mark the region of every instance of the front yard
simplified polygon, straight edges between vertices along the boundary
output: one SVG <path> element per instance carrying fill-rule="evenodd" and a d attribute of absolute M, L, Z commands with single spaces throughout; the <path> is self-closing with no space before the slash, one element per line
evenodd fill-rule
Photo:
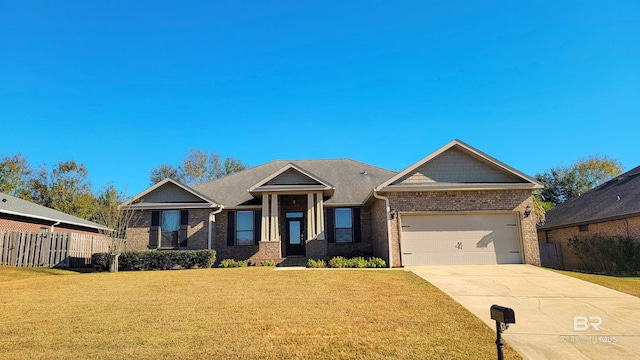
<path fill-rule="evenodd" d="M 600 275 L 576 272 L 569 271 L 555 270 L 556 272 L 590 282 L 638 297 L 640 297 L 640 277 L 636 276 L 606 275 Z"/>
<path fill-rule="evenodd" d="M 271 268 L 209 269 L 198 270 L 83 274 L 51 276 L 47 272 L 20 276 L 21 271 L 0 266 L 0 359 L 67 358 L 121 358 L 144 359 L 182 358 L 254 359 L 495 359 L 495 332 L 432 285 L 406 271 L 357 271 L 351 270 L 275 271 Z M 507 359 L 520 359 L 519 355 L 507 346 L 505 353 Z"/>

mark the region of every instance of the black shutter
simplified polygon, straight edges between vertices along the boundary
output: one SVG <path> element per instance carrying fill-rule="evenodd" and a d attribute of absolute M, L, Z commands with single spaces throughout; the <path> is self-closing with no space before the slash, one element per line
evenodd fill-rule
<path fill-rule="evenodd" d="M 327 225 L 325 231 L 326 231 L 327 239 L 328 243 L 334 243 L 335 241 L 335 209 L 331 208 L 327 208 L 326 211 L 326 221 Z"/>
<path fill-rule="evenodd" d="M 180 224 L 178 236 L 179 242 L 179 247 L 183 247 L 186 248 L 187 246 L 187 240 L 188 218 L 188 210 L 181 210 L 180 213 Z"/>
<path fill-rule="evenodd" d="M 148 247 L 153 249 L 158 248 L 159 233 L 160 223 L 160 211 L 151 211 L 151 224 L 149 232 L 149 243 Z"/>
<path fill-rule="evenodd" d="M 256 210 L 258 211 L 254 211 L 254 244 L 258 246 L 261 238 L 261 231 L 262 215 L 262 211 L 260 210 Z"/>
<path fill-rule="evenodd" d="M 361 223 L 360 212 L 360 208 L 353 208 L 352 213 L 353 211 L 354 241 L 354 242 L 359 243 L 362 241 L 361 236 Z"/>
<path fill-rule="evenodd" d="M 227 246 L 234 246 L 235 244 L 235 212 L 233 211 L 228 211 L 227 214 L 227 221 L 228 219 L 227 228 Z"/>

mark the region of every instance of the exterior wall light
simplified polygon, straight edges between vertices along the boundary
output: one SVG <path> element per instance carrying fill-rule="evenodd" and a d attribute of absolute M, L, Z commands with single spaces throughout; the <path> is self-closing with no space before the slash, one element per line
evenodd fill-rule
<path fill-rule="evenodd" d="M 391 208 L 393 209 L 390 209 L 390 218 L 392 221 L 395 217 L 396 213 L 396 209 L 395 208 Z"/>
<path fill-rule="evenodd" d="M 529 217 L 531 214 L 532 213 L 532 209 L 531 205 L 527 205 L 525 208 L 524 212 L 524 216 L 527 217 Z"/>

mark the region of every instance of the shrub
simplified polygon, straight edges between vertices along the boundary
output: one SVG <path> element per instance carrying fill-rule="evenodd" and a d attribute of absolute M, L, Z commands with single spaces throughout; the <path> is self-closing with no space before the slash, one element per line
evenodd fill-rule
<path fill-rule="evenodd" d="M 309 268 L 326 268 L 327 266 L 325 260 L 319 259 L 316 260 L 312 259 L 308 259 L 306 267 Z"/>
<path fill-rule="evenodd" d="M 379 268 L 386 267 L 386 263 L 383 259 L 376 257 L 371 257 L 367 259 L 363 257 L 356 257 L 348 259 L 341 256 L 337 256 L 332 258 L 329 262 L 329 267 L 334 268 Z"/>
<path fill-rule="evenodd" d="M 237 261 L 233 259 L 225 259 L 220 262 L 219 267 L 224 268 L 246 267 L 248 266 L 248 261 L 244 260 L 237 260 Z"/>
<path fill-rule="evenodd" d="M 202 268 L 211 268 L 216 259 L 216 252 L 213 250 L 168 250 L 164 251 L 149 251 L 123 252 L 119 257 L 119 271 L 159 270 L 181 269 Z M 92 254 L 92 263 L 95 268 L 102 271 L 108 269 L 109 254 L 105 253 Z"/>
<path fill-rule="evenodd" d="M 263 266 L 275 266 L 276 264 L 274 260 L 270 260 L 270 259 L 268 260 L 264 260 L 260 263 L 262 267 Z"/>
<path fill-rule="evenodd" d="M 629 237 L 617 236 L 606 236 L 597 234 L 589 237 L 575 237 L 568 240 L 568 246 L 583 263 L 585 270 L 594 272 L 617 273 L 636 273 L 640 272 L 640 241 Z"/>
<path fill-rule="evenodd" d="M 107 253 L 94 253 L 91 257 L 91 263 L 94 268 L 99 271 L 105 271 L 108 269 L 109 265 L 109 257 Z"/>
<path fill-rule="evenodd" d="M 368 266 L 366 267 L 375 268 L 386 268 L 387 266 L 386 261 L 378 257 L 372 257 L 368 259 Z"/>
<path fill-rule="evenodd" d="M 334 268 L 344 268 L 349 267 L 348 264 L 348 259 L 345 258 L 341 256 L 336 256 L 329 260 L 329 264 L 328 262 L 329 267 Z"/>

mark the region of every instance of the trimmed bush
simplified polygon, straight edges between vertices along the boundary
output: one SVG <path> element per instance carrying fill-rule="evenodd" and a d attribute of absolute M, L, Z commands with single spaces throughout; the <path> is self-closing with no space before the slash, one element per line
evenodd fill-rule
<path fill-rule="evenodd" d="M 248 267 L 248 261 L 244 260 L 225 259 L 220 262 L 219 267 L 224 268 Z"/>
<path fill-rule="evenodd" d="M 91 263 L 93 267 L 99 271 L 103 271 L 108 270 L 109 264 L 109 257 L 107 253 L 94 253 L 91 257 Z"/>
<path fill-rule="evenodd" d="M 274 260 L 264 260 L 260 263 L 262 267 L 263 266 L 267 266 L 267 267 L 271 266 L 275 266 L 276 264 Z"/>
<path fill-rule="evenodd" d="M 386 263 L 383 259 L 376 257 L 371 257 L 367 259 L 363 257 L 345 258 L 341 256 L 337 256 L 332 258 L 329 262 L 329 267 L 334 268 L 381 268 L 386 267 Z"/>
<path fill-rule="evenodd" d="M 211 268 L 216 259 L 216 252 L 213 250 L 166 250 L 164 251 L 150 251 L 124 252 L 120 255 L 118 260 L 119 266 L 118 271 L 157 270 L 186 269 L 197 268 Z M 92 255 L 92 263 L 95 268 L 101 271 L 107 270 L 109 257 L 108 253 L 98 253 Z"/>
<path fill-rule="evenodd" d="M 308 259 L 308 261 L 306 267 L 309 268 L 326 268 L 327 266 L 325 260 L 319 259 L 316 260 L 312 259 Z"/>
<path fill-rule="evenodd" d="M 583 263 L 585 271 L 625 274 L 636 274 L 640 272 L 640 240 L 621 236 L 606 236 L 597 234 L 589 237 L 575 237 L 568 240 L 568 246 Z"/>

